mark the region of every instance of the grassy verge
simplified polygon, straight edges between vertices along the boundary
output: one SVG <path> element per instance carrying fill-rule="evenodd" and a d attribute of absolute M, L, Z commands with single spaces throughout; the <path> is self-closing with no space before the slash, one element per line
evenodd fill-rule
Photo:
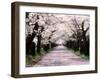
<path fill-rule="evenodd" d="M 78 49 L 78 51 L 74 51 L 76 55 L 81 57 L 83 59 L 87 59 L 88 61 L 89 57 L 90 56 L 86 56 L 83 52 L 82 54 Z"/>

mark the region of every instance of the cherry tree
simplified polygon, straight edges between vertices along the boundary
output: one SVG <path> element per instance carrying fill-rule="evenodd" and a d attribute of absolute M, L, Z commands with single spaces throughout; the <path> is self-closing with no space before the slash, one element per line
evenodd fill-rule
<path fill-rule="evenodd" d="M 25 13 L 29 16 L 26 17 L 26 53 L 28 53 L 32 54 L 34 52 L 35 54 L 35 43 L 33 42 L 35 37 L 37 36 L 37 52 L 40 53 L 41 37 L 41 34 L 44 28 L 43 27 L 43 26 L 45 23 L 43 20 L 41 15 L 32 13 Z M 34 50 L 33 51 L 33 49 L 34 49 Z"/>
<path fill-rule="evenodd" d="M 32 49 L 33 49 L 33 46 L 35 50 L 35 45 L 36 46 L 37 46 L 37 52 L 40 53 L 41 48 L 42 47 L 40 46 L 45 44 L 46 45 L 50 43 L 50 41 L 51 37 L 56 30 L 55 26 L 53 25 L 55 24 L 57 20 L 54 19 L 57 19 L 53 17 L 55 16 L 49 14 L 45 14 L 41 13 L 43 14 L 39 13 L 26 13 L 26 52 L 29 53 L 33 51 L 36 51 L 34 50 L 29 50 Z M 33 43 L 34 45 L 32 45 Z"/>
<path fill-rule="evenodd" d="M 90 27 L 89 20 L 89 16 L 74 16 L 74 17 L 70 19 L 69 24 L 71 31 L 72 29 L 72 34 L 71 38 L 72 38 L 77 42 L 73 44 L 75 44 L 75 49 L 78 49 L 83 52 L 86 51 L 87 51 L 86 54 L 86 55 L 90 55 L 88 54 L 89 52 L 89 25 Z"/>

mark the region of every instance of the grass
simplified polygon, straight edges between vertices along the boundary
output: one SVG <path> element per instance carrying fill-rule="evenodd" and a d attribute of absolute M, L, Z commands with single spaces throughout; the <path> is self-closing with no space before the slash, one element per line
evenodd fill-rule
<path fill-rule="evenodd" d="M 83 52 L 82 54 L 78 49 L 78 51 L 74 51 L 76 55 L 81 57 L 83 59 L 87 59 L 88 61 L 89 57 L 90 56 L 86 56 Z"/>
<path fill-rule="evenodd" d="M 29 67 L 30 67 L 35 64 L 41 59 L 42 55 L 37 55 L 33 56 L 31 55 L 27 55 L 26 58 L 26 66 Z"/>
<path fill-rule="evenodd" d="M 30 55 L 26 55 L 26 66 L 31 66 L 32 62 L 32 56 Z"/>
<path fill-rule="evenodd" d="M 78 51 L 80 49 L 78 48 L 73 48 L 74 51 Z"/>

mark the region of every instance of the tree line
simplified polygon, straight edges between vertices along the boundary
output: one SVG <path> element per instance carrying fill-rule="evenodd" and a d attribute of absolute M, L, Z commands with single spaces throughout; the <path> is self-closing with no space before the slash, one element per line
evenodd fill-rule
<path fill-rule="evenodd" d="M 89 25 L 90 27 L 89 23 L 89 19 L 84 19 L 79 21 L 78 18 L 74 18 L 72 19 L 71 20 L 72 26 L 70 26 L 72 33 L 73 34 L 69 37 L 72 38 L 70 40 L 66 41 L 66 46 L 69 48 L 73 49 L 75 51 L 80 51 L 80 53 L 85 55 L 89 57 Z"/>
<path fill-rule="evenodd" d="M 53 47 L 57 46 L 56 41 L 63 37 L 64 42 L 65 41 L 64 45 L 67 47 L 76 51 L 80 51 L 81 54 L 86 54 L 84 55 L 89 56 L 89 25 L 90 27 L 89 22 L 89 16 L 81 17 L 83 16 L 79 17 L 78 17 L 71 15 L 71 17 L 70 17 L 67 15 L 64 16 L 62 20 L 62 17 L 60 20 L 60 17 L 55 17 L 59 14 L 54 15 L 56 14 L 50 14 L 44 13 L 46 14 L 40 13 L 35 13 L 27 12 L 26 15 L 26 54 L 33 55 L 33 56 L 37 54 L 41 54 L 41 50 L 44 50 L 46 53 L 49 49 L 53 49 Z M 59 26 L 60 28 L 62 30 L 59 30 Z M 68 18 L 65 17 L 68 16 Z M 68 29 L 69 27 L 69 31 Z"/>

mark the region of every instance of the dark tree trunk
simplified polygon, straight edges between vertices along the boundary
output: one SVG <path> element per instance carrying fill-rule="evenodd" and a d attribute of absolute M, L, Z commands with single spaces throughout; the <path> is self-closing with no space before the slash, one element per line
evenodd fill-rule
<path fill-rule="evenodd" d="M 33 28 L 33 32 L 31 36 L 30 33 L 26 39 L 26 54 L 31 54 L 32 56 L 32 48 L 31 50 L 32 44 L 32 40 L 33 42 L 35 35 L 36 37 L 36 32 L 34 31 L 37 31 L 39 26 L 38 27 L 38 23 L 35 23 L 35 27 Z M 35 47 L 34 46 L 34 48 L 35 48 Z"/>
<path fill-rule="evenodd" d="M 26 54 L 31 54 L 32 56 L 31 52 L 32 42 L 34 38 L 36 35 L 35 33 L 32 33 L 32 35 L 28 35 L 26 39 Z"/>
<path fill-rule="evenodd" d="M 37 38 L 38 38 L 37 47 L 37 53 L 40 53 L 41 47 L 41 35 L 38 35 Z"/>
<path fill-rule="evenodd" d="M 35 43 L 33 41 L 30 49 L 31 56 L 32 54 L 33 56 L 36 55 L 35 52 Z"/>

